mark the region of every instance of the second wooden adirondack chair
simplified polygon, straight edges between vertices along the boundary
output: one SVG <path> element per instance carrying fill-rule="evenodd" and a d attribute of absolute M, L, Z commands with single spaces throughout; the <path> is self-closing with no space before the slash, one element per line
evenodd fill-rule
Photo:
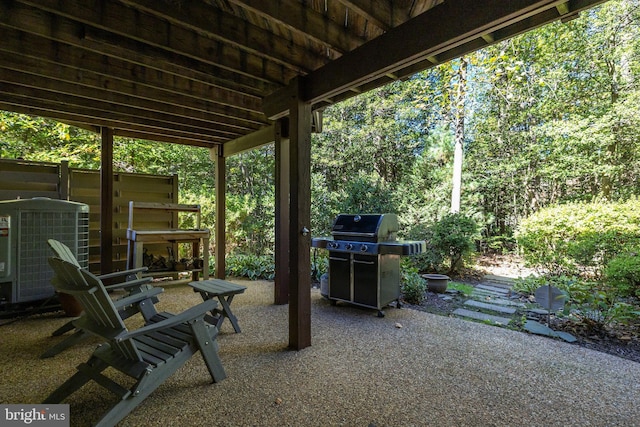
<path fill-rule="evenodd" d="M 226 377 L 218 352 L 217 338 L 218 328 L 205 322 L 203 317 L 218 304 L 212 300 L 205 301 L 176 315 L 156 312 L 152 302 L 144 300 L 144 292 L 126 297 L 131 300 L 139 299 L 142 305 L 150 309 L 141 311 L 146 319 L 146 325 L 136 330 L 128 330 L 100 279 L 89 272 L 58 258 L 50 258 L 49 262 L 55 273 L 53 284 L 58 291 L 68 293 L 80 300 L 86 314 L 74 321 L 76 326 L 104 339 L 105 343 L 97 348 L 87 362 L 78 366 L 78 371 L 50 395 L 43 403 L 59 403 L 91 380 L 121 398 L 93 425 L 100 426 L 113 426 L 126 416 L 161 384 L 197 352 L 201 353 L 213 382 L 218 382 Z M 132 379 L 123 381 L 121 376 L 108 377 L 109 367 L 114 368 Z"/>
<path fill-rule="evenodd" d="M 120 271 L 97 276 L 102 280 L 116 280 L 120 282 L 104 287 L 109 291 L 124 290 L 131 294 L 147 290 L 152 289 L 151 281 L 152 277 L 140 278 L 138 274 L 147 270 L 146 266 L 136 269 Z M 88 333 L 81 329 L 77 329 L 73 334 L 45 351 L 40 358 L 46 358 L 54 356 L 88 337 Z M 62 259 L 80 268 L 80 265 L 70 248 L 63 243 L 54 239 L 49 239 L 47 242 L 50 247 L 58 258 Z M 127 318 L 139 312 L 138 304 L 127 304 L 122 300 L 115 300 L 115 306 L 120 311 L 122 318 Z M 75 329 L 74 321 L 70 320 L 52 333 L 52 336 L 58 336 Z"/>

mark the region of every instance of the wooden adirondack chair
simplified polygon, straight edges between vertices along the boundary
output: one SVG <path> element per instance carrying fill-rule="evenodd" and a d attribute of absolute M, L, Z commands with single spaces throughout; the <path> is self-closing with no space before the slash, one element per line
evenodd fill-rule
<path fill-rule="evenodd" d="M 98 276 L 100 280 L 120 280 L 120 282 L 112 285 L 104 286 L 108 291 L 125 290 L 132 294 L 153 288 L 150 284 L 152 277 L 140 278 L 139 274 L 147 270 L 146 266 L 140 268 L 121 271 L 105 274 Z M 41 355 L 41 358 L 46 358 L 54 356 L 83 340 L 89 336 L 87 332 L 74 326 L 74 321 L 70 320 L 52 333 L 52 336 L 58 336 L 72 330 L 77 329 L 74 333 L 64 340 L 51 347 Z M 68 246 L 54 239 L 50 239 L 46 241 L 57 257 L 79 267 L 81 266 Z M 120 312 L 122 318 L 127 318 L 139 312 L 139 308 L 137 304 L 125 304 L 126 300 L 117 300 L 115 303 L 116 307 Z"/>
<path fill-rule="evenodd" d="M 177 315 L 156 312 L 153 303 L 144 300 L 140 303 L 152 310 L 142 310 L 148 324 L 136 330 L 129 331 L 99 278 L 87 271 L 59 258 L 50 258 L 49 262 L 55 273 L 53 283 L 57 290 L 73 295 L 81 302 L 86 314 L 75 320 L 77 326 L 104 339 L 105 343 L 97 348 L 87 362 L 78 366 L 78 371 L 50 395 L 43 403 L 59 403 L 91 380 L 121 398 L 93 425 L 100 426 L 112 426 L 119 422 L 200 349 L 214 383 L 227 377 L 217 353 L 217 328 L 205 322 L 202 318 L 218 304 L 212 300 L 205 301 Z M 110 366 L 135 380 L 132 386 L 130 380 L 118 382 L 103 373 Z M 125 297 L 132 300 L 146 297 L 143 292 Z"/>

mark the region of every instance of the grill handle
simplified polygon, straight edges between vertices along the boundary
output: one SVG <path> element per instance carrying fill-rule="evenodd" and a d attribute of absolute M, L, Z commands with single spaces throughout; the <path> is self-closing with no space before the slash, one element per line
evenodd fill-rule
<path fill-rule="evenodd" d="M 336 236 L 359 237 L 366 237 L 373 238 L 377 235 L 374 233 L 369 233 L 349 232 L 334 232 L 330 233 L 335 237 Z"/>
<path fill-rule="evenodd" d="M 375 263 L 375 261 L 368 261 L 356 260 L 354 259 L 353 263 L 357 263 L 369 265 L 374 265 Z"/>

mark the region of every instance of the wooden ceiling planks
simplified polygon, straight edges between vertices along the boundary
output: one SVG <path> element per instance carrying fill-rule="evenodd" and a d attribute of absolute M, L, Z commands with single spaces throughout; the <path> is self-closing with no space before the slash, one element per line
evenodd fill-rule
<path fill-rule="evenodd" d="M 318 108 L 390 82 L 526 30 L 598 4 L 603 0 L 494 0 L 483 2 L 470 0 L 34 0 L 3 0 L 0 5 L 0 104 L 3 109 L 40 114 L 95 130 L 101 125 L 115 128 L 114 134 L 210 147 L 230 141 L 272 125 L 271 118 L 284 114 L 280 103 L 290 92 L 286 85 L 296 77 L 300 77 L 306 96 Z M 502 15 L 506 6 L 513 18 L 508 23 L 485 17 Z"/>

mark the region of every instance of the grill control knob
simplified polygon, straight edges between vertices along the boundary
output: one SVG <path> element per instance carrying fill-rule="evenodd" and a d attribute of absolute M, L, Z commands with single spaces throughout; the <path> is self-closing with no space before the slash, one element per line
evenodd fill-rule
<path fill-rule="evenodd" d="M 347 250 L 351 250 L 353 249 L 353 245 L 351 244 L 347 244 L 346 247 Z"/>
<path fill-rule="evenodd" d="M 328 244 L 329 248 L 337 249 L 339 246 L 340 245 L 336 242 L 329 242 Z"/>
<path fill-rule="evenodd" d="M 360 246 L 360 251 L 362 252 L 366 252 L 368 248 L 367 245 L 364 244 Z"/>

